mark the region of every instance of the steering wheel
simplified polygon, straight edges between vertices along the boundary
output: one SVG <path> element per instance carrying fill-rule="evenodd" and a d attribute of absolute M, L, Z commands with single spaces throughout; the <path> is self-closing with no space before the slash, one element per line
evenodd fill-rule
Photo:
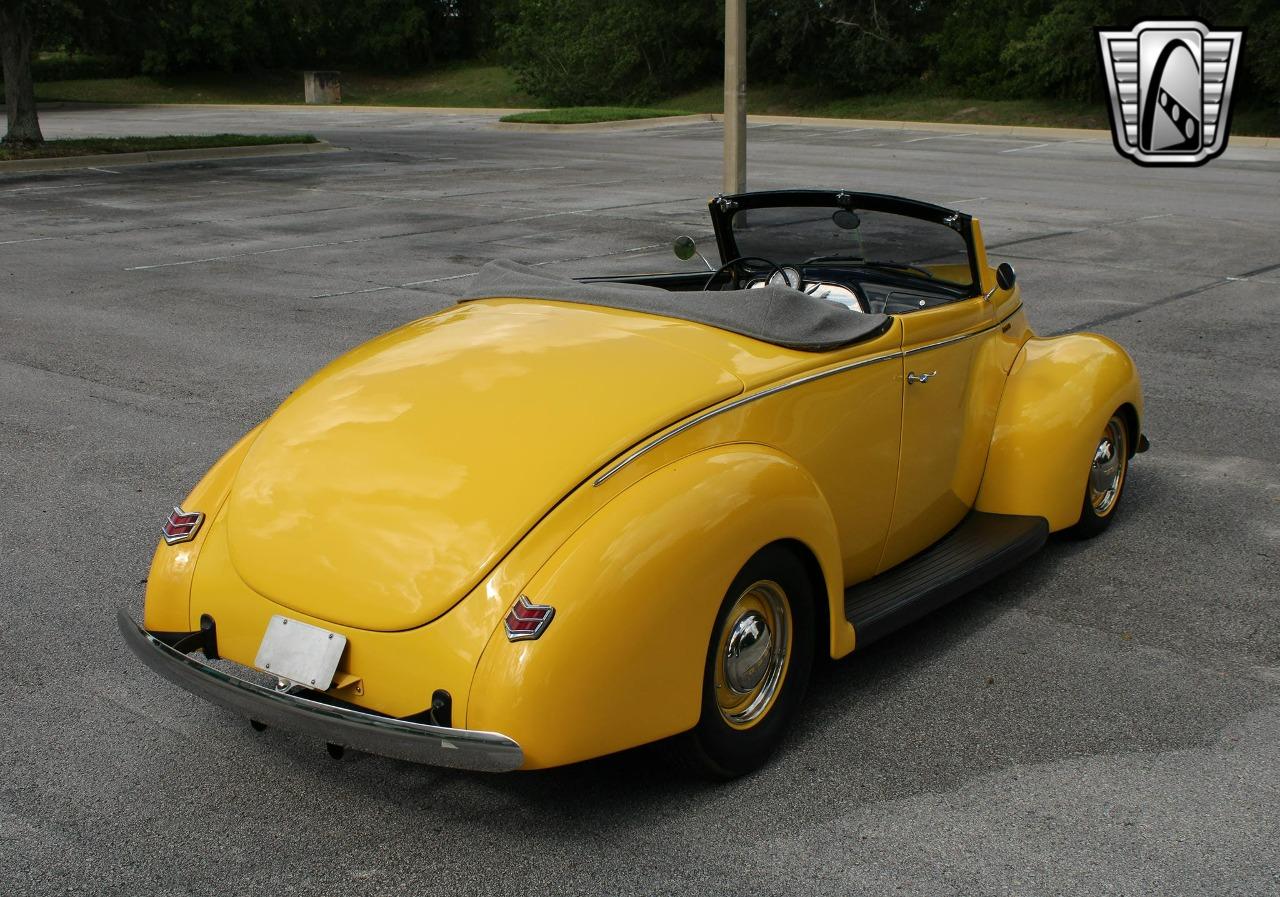
<path fill-rule="evenodd" d="M 782 266 L 768 259 L 761 257 L 752 257 L 748 256 L 734 259 L 726 263 L 711 273 L 704 284 L 703 291 L 707 291 L 717 277 L 728 269 L 746 261 L 762 262 L 769 267 L 768 275 L 770 279 L 775 272 L 781 272 Z M 733 281 L 736 285 L 737 279 L 735 274 Z M 785 273 L 782 278 L 786 280 Z"/>

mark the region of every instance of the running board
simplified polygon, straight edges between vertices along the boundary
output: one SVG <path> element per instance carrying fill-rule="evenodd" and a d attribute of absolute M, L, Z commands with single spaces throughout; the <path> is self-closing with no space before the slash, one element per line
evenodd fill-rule
<path fill-rule="evenodd" d="M 953 531 L 929 548 L 886 572 L 847 589 L 845 593 L 845 615 L 856 631 L 856 647 L 862 647 L 916 620 L 1012 568 L 1041 548 L 1048 538 L 1048 521 L 1039 517 L 991 514 L 974 511 L 970 513 Z"/>

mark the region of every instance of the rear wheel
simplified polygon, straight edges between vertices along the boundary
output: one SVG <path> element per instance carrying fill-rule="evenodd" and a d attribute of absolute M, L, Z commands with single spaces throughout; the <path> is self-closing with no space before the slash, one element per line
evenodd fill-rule
<path fill-rule="evenodd" d="M 1103 430 L 1094 452 L 1087 481 L 1080 520 L 1068 533 L 1077 538 L 1088 538 L 1098 535 L 1109 526 L 1122 497 L 1130 453 L 1127 423 L 1118 411 L 1109 420 Z"/>
<path fill-rule="evenodd" d="M 704 673 L 701 717 L 697 727 L 677 740 L 675 746 L 684 763 L 696 771 L 715 778 L 728 779 L 750 772 L 764 763 L 783 738 L 787 724 L 806 690 L 814 652 L 813 593 L 804 567 L 791 551 L 781 546 L 770 546 L 753 557 L 736 577 L 724 597 L 711 636 Z"/>

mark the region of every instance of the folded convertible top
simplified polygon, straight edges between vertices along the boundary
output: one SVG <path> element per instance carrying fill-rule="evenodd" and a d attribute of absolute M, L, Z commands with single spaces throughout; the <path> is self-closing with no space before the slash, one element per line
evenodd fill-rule
<path fill-rule="evenodd" d="M 839 304 L 784 287 L 767 286 L 759 289 L 716 291 L 668 291 L 657 287 L 619 283 L 583 283 L 509 260 L 495 260 L 481 267 L 471 292 L 458 301 L 492 298 L 521 298 L 558 301 L 627 310 L 697 322 L 788 348 L 809 351 L 830 351 L 882 333 L 891 325 L 887 315 L 854 312 Z"/>

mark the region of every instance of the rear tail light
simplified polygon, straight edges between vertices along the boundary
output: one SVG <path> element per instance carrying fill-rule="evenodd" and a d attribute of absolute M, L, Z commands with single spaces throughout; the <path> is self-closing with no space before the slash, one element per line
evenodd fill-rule
<path fill-rule="evenodd" d="M 166 543 L 170 545 L 188 541 L 194 538 L 204 519 L 204 514 L 199 512 L 185 512 L 179 507 L 175 506 L 162 527 L 162 534 Z"/>
<path fill-rule="evenodd" d="M 538 639 L 553 619 L 555 611 L 552 606 L 533 604 L 522 594 L 506 616 L 504 623 L 507 636 L 510 641 Z"/>

